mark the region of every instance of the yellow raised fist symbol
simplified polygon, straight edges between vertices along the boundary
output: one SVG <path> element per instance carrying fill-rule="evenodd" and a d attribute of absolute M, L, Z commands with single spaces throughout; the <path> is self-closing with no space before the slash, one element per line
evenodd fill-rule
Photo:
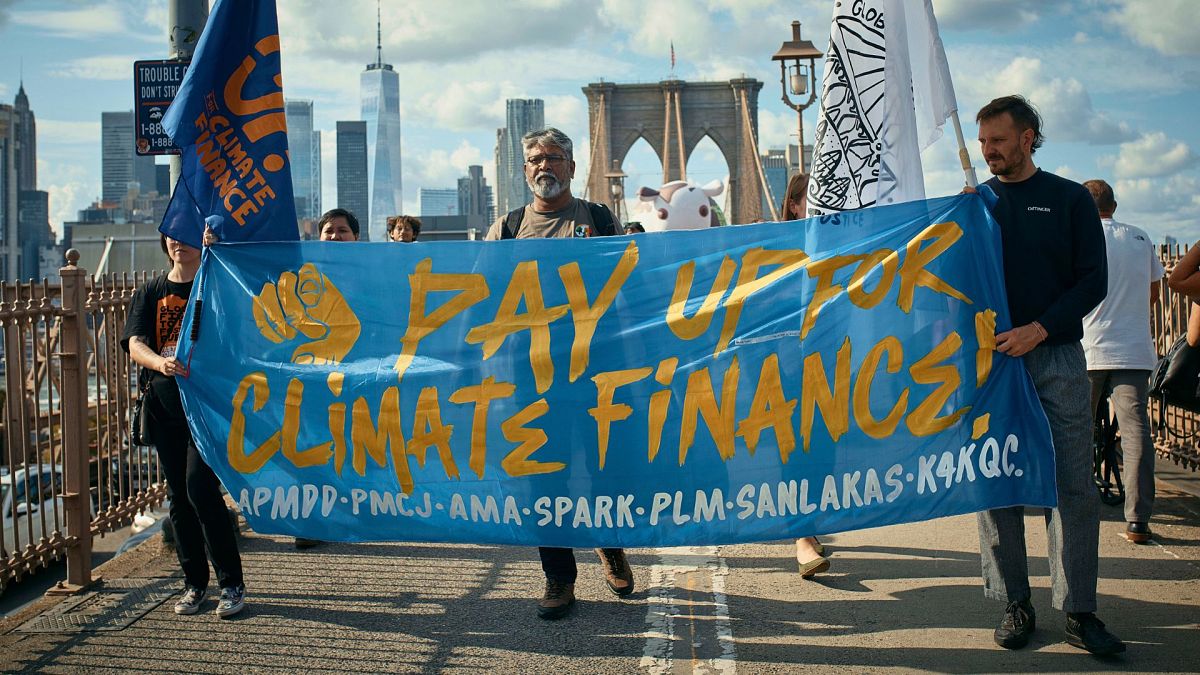
<path fill-rule="evenodd" d="M 276 283 L 267 282 L 259 295 L 254 298 L 253 311 L 257 326 L 263 336 L 277 344 L 296 339 L 299 335 L 308 340 L 295 348 L 291 361 L 298 364 L 339 364 L 353 347 L 360 334 L 360 322 L 337 287 L 311 263 L 306 263 L 297 272 L 285 271 Z"/>

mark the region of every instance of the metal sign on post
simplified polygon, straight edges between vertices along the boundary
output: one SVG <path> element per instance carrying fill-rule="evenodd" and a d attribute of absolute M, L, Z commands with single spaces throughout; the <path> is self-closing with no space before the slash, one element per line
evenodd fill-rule
<path fill-rule="evenodd" d="M 137 155 L 164 155 L 179 154 L 179 150 L 173 143 L 160 124 L 161 118 L 174 99 L 190 61 L 179 60 L 145 60 L 134 62 L 135 112 L 135 150 Z"/>

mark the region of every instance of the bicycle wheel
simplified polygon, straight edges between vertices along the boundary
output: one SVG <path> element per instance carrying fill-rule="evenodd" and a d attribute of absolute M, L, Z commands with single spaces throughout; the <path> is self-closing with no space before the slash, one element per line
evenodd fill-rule
<path fill-rule="evenodd" d="M 1121 476 L 1120 457 L 1117 449 L 1119 442 L 1119 428 L 1115 418 L 1110 418 L 1105 426 L 1105 432 L 1097 449 L 1096 468 L 1097 483 L 1102 503 L 1112 506 L 1122 504 L 1125 498 L 1125 491 Z"/>

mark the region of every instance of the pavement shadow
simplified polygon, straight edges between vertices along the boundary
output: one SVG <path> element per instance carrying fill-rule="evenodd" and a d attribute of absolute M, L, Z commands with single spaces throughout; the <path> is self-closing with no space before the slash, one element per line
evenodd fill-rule
<path fill-rule="evenodd" d="M 809 602 L 773 601 L 741 595 L 727 597 L 733 632 L 738 638 L 738 663 L 789 662 L 851 668 L 904 667 L 950 673 L 1039 671 L 1084 672 L 1107 670 L 1195 672 L 1194 654 L 1196 609 L 1192 601 L 1160 602 L 1110 596 L 1100 598 L 1100 617 L 1107 617 L 1111 629 L 1126 641 L 1130 649 L 1124 657 L 1101 659 L 1070 647 L 1062 651 L 1064 614 L 1051 609 L 1048 589 L 1034 589 L 1033 602 L 1038 611 L 1038 629 L 1027 648 L 1013 652 L 992 644 L 992 633 L 1004 609 L 1001 603 L 984 600 L 980 586 L 951 584 L 922 586 L 892 594 L 887 598 Z M 822 645 L 788 643 L 777 639 L 781 634 L 821 639 Z M 938 634 L 950 637 L 954 646 L 936 641 Z M 974 645 L 960 641 L 965 633 L 979 641 Z M 850 636 L 849 644 L 832 645 Z"/>

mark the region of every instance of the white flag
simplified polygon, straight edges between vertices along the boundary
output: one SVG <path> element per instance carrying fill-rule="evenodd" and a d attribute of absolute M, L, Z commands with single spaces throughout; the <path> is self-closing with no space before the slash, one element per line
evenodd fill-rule
<path fill-rule="evenodd" d="M 808 195 L 809 215 L 820 215 L 890 203 L 925 199 L 920 151 L 941 137 L 941 126 L 956 109 L 951 77 L 930 0 L 842 0 L 836 3 L 823 79 L 823 89 L 813 153 L 813 166 Z"/>

